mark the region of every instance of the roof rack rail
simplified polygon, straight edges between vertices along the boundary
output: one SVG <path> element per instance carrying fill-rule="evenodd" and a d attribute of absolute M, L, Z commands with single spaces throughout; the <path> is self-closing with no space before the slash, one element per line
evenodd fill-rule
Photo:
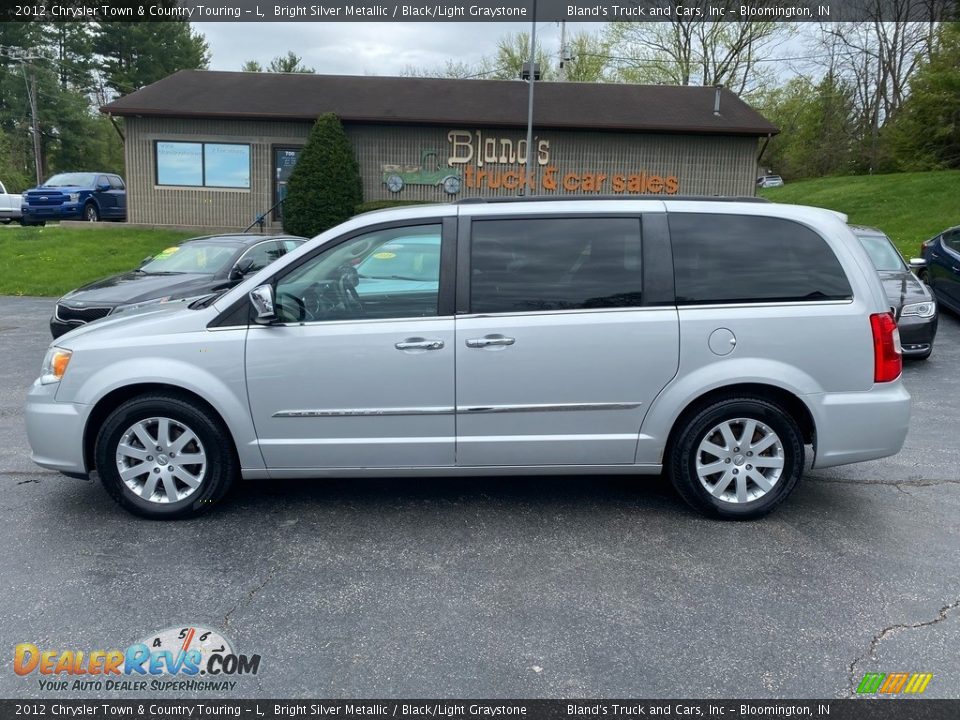
<path fill-rule="evenodd" d="M 715 196 L 679 195 L 635 194 L 633 195 L 558 195 L 483 197 L 471 197 L 457 200 L 455 204 L 460 205 L 521 202 L 544 202 L 586 200 L 660 200 L 683 201 L 734 202 L 767 203 L 772 202 L 764 197 L 748 196 Z"/>

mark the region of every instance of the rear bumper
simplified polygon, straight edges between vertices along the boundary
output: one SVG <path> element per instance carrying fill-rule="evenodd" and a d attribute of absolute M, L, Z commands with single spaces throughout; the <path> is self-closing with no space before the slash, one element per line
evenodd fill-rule
<path fill-rule="evenodd" d="M 83 433 L 90 406 L 66 402 L 56 402 L 55 397 L 58 384 L 42 385 L 37 379 L 29 391 L 25 411 L 26 428 L 33 462 L 40 466 L 74 476 L 87 476 L 83 454 Z"/>
<path fill-rule="evenodd" d="M 865 392 L 815 394 L 803 396 L 814 417 L 816 429 L 816 454 L 813 467 L 822 468 L 877 459 L 894 455 L 902 449 L 909 427 L 911 398 L 899 379 L 890 383 L 877 384 Z"/>
<path fill-rule="evenodd" d="M 22 211 L 19 208 L 15 209 L 0 209 L 0 219 L 20 219 L 22 215 Z"/>

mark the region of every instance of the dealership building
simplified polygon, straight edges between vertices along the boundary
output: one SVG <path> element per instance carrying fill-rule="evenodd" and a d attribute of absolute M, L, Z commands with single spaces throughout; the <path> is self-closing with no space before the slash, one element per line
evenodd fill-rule
<path fill-rule="evenodd" d="M 265 213 L 269 230 L 278 228 L 286 183 L 316 118 L 329 111 L 339 116 L 354 147 L 362 179 L 364 201 L 405 200 L 448 202 L 467 197 L 566 194 L 753 195 L 761 149 L 778 129 L 729 90 L 708 87 L 536 82 L 532 166 L 526 169 L 528 85 L 522 81 L 191 71 L 181 71 L 102 107 L 104 113 L 124 118 L 128 221 L 140 223 L 243 228 Z"/>

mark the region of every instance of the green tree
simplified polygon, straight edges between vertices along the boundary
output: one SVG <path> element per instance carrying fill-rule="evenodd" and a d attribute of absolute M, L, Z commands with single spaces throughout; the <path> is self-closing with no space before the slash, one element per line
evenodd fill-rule
<path fill-rule="evenodd" d="M 356 206 L 362 202 L 362 188 L 358 164 L 353 149 L 340 121 L 336 115 L 329 113 L 318 117 L 289 180 L 288 193 L 283 208 L 284 230 L 289 233 L 310 237 L 334 226 L 352 216 Z"/>
<path fill-rule="evenodd" d="M 611 48 L 608 40 L 601 36 L 585 32 L 578 32 L 568 41 L 569 59 L 564 64 L 564 79 L 575 82 L 602 82 L 611 80 L 612 71 L 610 63 Z"/>
<path fill-rule="evenodd" d="M 488 77 L 498 79 L 514 79 L 519 78 L 529 62 L 530 54 L 530 34 L 525 32 L 507 34 L 499 39 L 495 56 L 480 65 L 487 65 L 493 68 Z M 552 60 L 538 40 L 535 55 L 535 63 L 540 67 L 540 76 L 542 80 L 549 80 L 554 79 L 556 72 Z"/>
<path fill-rule="evenodd" d="M 125 95 L 184 69 L 204 69 L 208 66 L 210 55 L 206 41 L 202 35 L 192 30 L 187 21 L 166 21 L 137 23 L 115 22 L 98 22 L 94 31 L 93 48 L 102 59 L 101 64 L 104 84 L 115 93 Z"/>
<path fill-rule="evenodd" d="M 245 72 L 295 73 L 312 74 L 316 72 L 314 69 L 304 65 L 302 61 L 303 59 L 292 51 L 288 51 L 286 55 L 275 56 L 265 69 L 257 60 L 247 60 L 240 69 Z"/>
<path fill-rule="evenodd" d="M 901 170 L 922 170 L 952 168 L 960 168 L 960 22 L 944 22 L 939 28 L 934 47 L 928 61 L 921 66 L 911 84 L 911 91 L 893 124 L 889 137 L 894 165 Z"/>
<path fill-rule="evenodd" d="M 759 106 L 764 115 L 780 128 L 780 134 L 772 139 L 762 159 L 762 164 L 791 179 L 850 173 L 854 159 L 855 133 L 855 111 L 851 88 L 835 76 L 828 74 L 815 84 L 805 77 L 793 78 L 781 88 L 767 92 L 759 101 Z"/>

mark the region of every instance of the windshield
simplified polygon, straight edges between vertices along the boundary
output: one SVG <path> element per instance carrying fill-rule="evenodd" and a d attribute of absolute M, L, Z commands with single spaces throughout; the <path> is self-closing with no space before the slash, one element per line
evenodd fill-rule
<path fill-rule="evenodd" d="M 95 173 L 63 173 L 55 175 L 45 182 L 43 187 L 68 187 L 73 186 L 90 188 L 94 187 L 94 183 Z"/>
<path fill-rule="evenodd" d="M 225 268 L 238 249 L 231 245 L 206 243 L 188 243 L 180 246 L 169 247 L 141 266 L 140 271 L 146 273 L 189 273 L 214 274 Z"/>
<path fill-rule="evenodd" d="M 376 252 L 367 257 L 357 268 L 361 278 L 376 279 L 402 279 L 418 281 L 435 281 L 439 274 L 440 254 L 440 238 L 429 236 L 414 236 L 388 242 L 378 248 Z"/>
<path fill-rule="evenodd" d="M 865 234 L 857 234 L 858 239 L 868 254 L 877 271 L 902 271 L 905 267 L 902 258 L 889 239 L 885 235 Z"/>

